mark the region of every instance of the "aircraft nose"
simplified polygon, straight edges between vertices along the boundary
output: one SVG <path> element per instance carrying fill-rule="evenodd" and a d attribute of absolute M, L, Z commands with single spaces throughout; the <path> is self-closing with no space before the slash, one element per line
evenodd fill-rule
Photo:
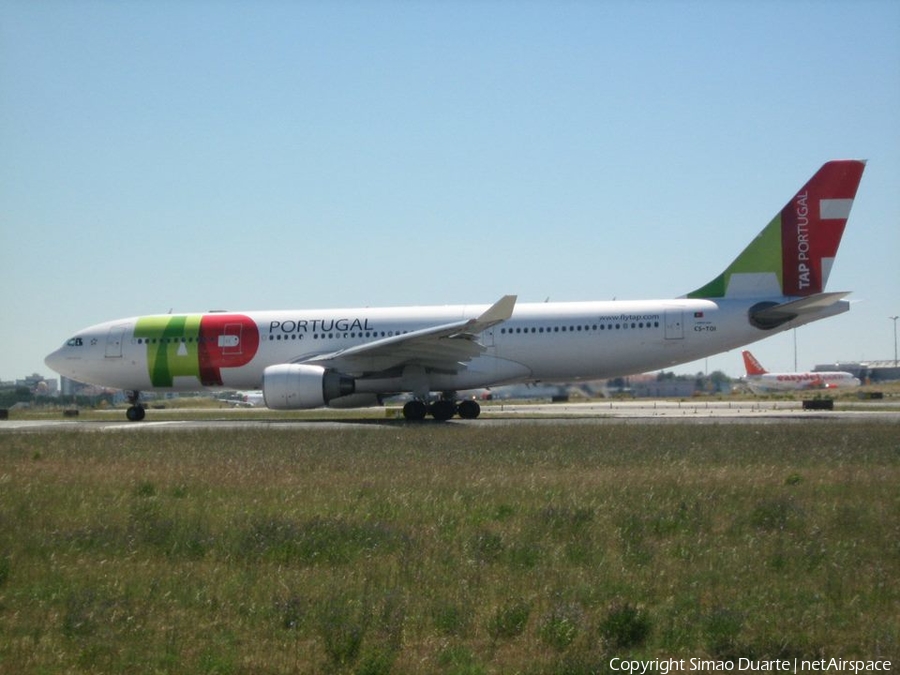
<path fill-rule="evenodd" d="M 45 357 L 44 362 L 47 367 L 60 374 L 63 374 L 63 365 L 65 358 L 62 353 L 64 348 L 59 348 Z"/>
<path fill-rule="evenodd" d="M 58 354 L 58 349 L 45 357 L 44 362 L 47 367 L 51 369 L 55 372 L 57 372 L 57 365 L 59 357 Z"/>

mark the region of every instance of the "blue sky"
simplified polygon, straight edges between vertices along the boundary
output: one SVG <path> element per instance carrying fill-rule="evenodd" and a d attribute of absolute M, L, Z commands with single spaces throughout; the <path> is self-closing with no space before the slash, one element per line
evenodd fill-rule
<path fill-rule="evenodd" d="M 869 160 L 828 290 L 853 290 L 851 312 L 796 331 L 799 368 L 840 360 L 893 358 L 892 315 L 900 314 L 900 4 L 889 0 L 852 2 L 415 2 L 81 2 L 0 0 L 0 380 L 46 372 L 42 357 L 84 326 L 112 319 L 156 312 L 491 302 L 508 292 L 524 301 L 665 298 L 691 291 L 719 273 L 826 159 L 849 157 Z M 771 370 L 794 368 L 794 334 L 769 337 L 752 349 Z M 737 350 L 677 369 L 743 373 Z"/>

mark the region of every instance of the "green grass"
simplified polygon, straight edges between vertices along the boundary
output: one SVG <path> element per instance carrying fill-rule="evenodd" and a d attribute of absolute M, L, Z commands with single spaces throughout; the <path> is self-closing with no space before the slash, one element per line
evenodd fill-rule
<path fill-rule="evenodd" d="M 0 434 L 0 673 L 508 673 L 607 673 L 610 657 L 899 658 L 900 650 L 900 436 L 897 425 L 812 421 L 785 425 L 387 426 L 347 429 Z"/>

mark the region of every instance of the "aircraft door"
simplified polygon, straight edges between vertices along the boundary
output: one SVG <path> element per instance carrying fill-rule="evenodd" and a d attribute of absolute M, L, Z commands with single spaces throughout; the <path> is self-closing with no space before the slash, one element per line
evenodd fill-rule
<path fill-rule="evenodd" d="M 108 332 L 105 350 L 105 358 L 121 358 L 123 355 L 123 344 L 124 334 L 129 325 L 117 325 L 111 327 Z"/>
<path fill-rule="evenodd" d="M 678 308 L 676 309 L 667 309 L 665 316 L 665 338 L 668 340 L 679 340 L 684 338 L 683 313 L 682 309 Z"/>
<path fill-rule="evenodd" d="M 227 323 L 222 327 L 222 331 L 218 338 L 218 345 L 223 356 L 238 356 L 242 354 L 242 325 L 239 323 Z"/>

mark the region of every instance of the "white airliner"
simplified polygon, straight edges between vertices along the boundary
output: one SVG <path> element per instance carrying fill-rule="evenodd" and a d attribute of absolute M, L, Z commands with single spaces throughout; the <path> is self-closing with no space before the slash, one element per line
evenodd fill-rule
<path fill-rule="evenodd" d="M 72 380 L 128 390 L 131 404 L 126 417 L 136 421 L 144 418 L 140 391 L 183 391 L 221 388 L 262 390 L 267 407 L 279 410 L 376 405 L 387 395 L 409 392 L 413 397 L 402 410 L 408 420 L 478 417 L 480 409 L 476 400 L 457 400 L 456 391 L 511 383 L 608 378 L 666 368 L 757 341 L 773 334 L 847 311 L 846 292 L 823 292 L 865 166 L 861 160 L 839 160 L 826 163 L 725 270 L 706 285 L 681 297 L 664 300 L 518 303 L 515 295 L 506 295 L 491 305 L 476 305 L 211 313 L 140 316 L 108 322 L 81 330 L 45 359 L 49 367 Z M 727 201 L 738 209 L 748 195 L 727 196 Z"/>
<path fill-rule="evenodd" d="M 750 351 L 742 351 L 746 372 L 746 383 L 753 393 L 760 394 L 775 392 L 805 390 L 848 388 L 860 386 L 860 380 L 851 373 L 842 371 L 819 371 L 771 373 L 764 369 Z"/>
<path fill-rule="evenodd" d="M 254 390 L 250 391 L 239 391 L 234 393 L 233 397 L 225 399 L 225 402 L 236 407 L 256 407 L 264 405 L 264 399 L 263 392 L 259 390 Z"/>

